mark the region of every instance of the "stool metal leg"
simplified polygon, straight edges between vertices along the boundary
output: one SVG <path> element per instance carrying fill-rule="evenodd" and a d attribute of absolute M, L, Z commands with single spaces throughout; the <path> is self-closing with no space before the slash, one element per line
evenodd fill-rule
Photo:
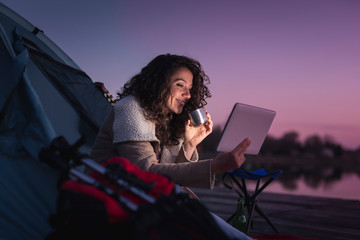
<path fill-rule="evenodd" d="M 245 196 L 247 193 L 246 189 L 246 185 L 241 185 L 233 175 L 230 175 L 230 176 L 232 180 L 242 192 Z M 238 190 L 237 193 L 238 193 L 240 197 L 244 197 L 243 196 Z"/>
<path fill-rule="evenodd" d="M 262 216 L 271 227 L 276 233 L 280 233 L 279 232 L 277 229 L 268 218 L 263 212 L 257 204 L 255 204 L 255 209 L 258 214 Z"/>
<path fill-rule="evenodd" d="M 275 179 L 271 178 L 269 179 L 263 184 L 261 188 L 254 193 L 253 197 L 256 198 L 269 184 Z"/>
<path fill-rule="evenodd" d="M 254 199 L 250 199 L 252 200 L 249 200 L 248 211 L 249 215 L 248 213 L 248 220 L 247 222 L 246 235 L 249 231 L 250 229 L 250 225 L 252 228 L 253 224 L 252 219 L 254 210 L 256 205 L 256 201 L 255 203 Z"/>
<path fill-rule="evenodd" d="M 226 221 L 226 222 L 231 223 L 231 222 L 235 216 L 236 214 L 236 212 L 234 212 Z"/>
<path fill-rule="evenodd" d="M 252 221 L 254 210 L 262 217 L 265 219 L 265 220 L 277 234 L 279 232 L 269 219 L 263 212 L 257 204 L 257 200 L 256 197 L 275 179 L 271 178 L 269 178 L 260 188 L 260 179 L 257 180 L 256 187 L 254 192 L 253 195 L 249 195 L 247 189 L 246 182 L 244 178 L 241 178 L 241 183 L 232 175 L 230 175 L 230 176 L 232 180 L 236 185 L 240 191 L 234 190 L 238 193 L 240 197 L 244 197 L 245 203 L 245 207 L 247 208 L 248 216 L 248 220 L 246 230 L 245 234 L 246 233 L 247 235 L 251 227 L 253 227 L 253 219 Z M 230 223 L 233 219 L 236 213 L 235 213 L 226 221 Z M 241 191 L 242 193 L 239 192 Z"/>
<path fill-rule="evenodd" d="M 257 204 L 255 203 L 257 202 L 256 198 L 259 187 L 260 181 L 260 179 L 258 179 L 256 184 L 255 193 L 251 196 L 248 194 L 246 194 L 247 198 L 248 206 L 248 217 L 247 228 L 246 232 L 248 233 L 250 229 L 250 227 L 253 227 L 253 219 L 252 221 L 254 210 Z M 241 179 L 243 183 L 246 186 L 246 185 L 245 179 Z M 245 186 L 245 190 L 246 188 Z"/>

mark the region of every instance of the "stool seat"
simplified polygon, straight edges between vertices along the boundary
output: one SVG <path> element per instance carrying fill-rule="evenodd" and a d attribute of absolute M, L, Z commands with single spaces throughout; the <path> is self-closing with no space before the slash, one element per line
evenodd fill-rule
<path fill-rule="evenodd" d="M 280 169 L 274 171 L 270 173 L 266 171 L 266 170 L 262 168 L 252 171 L 248 171 L 244 169 L 239 168 L 239 169 L 228 171 L 228 173 L 234 175 L 238 177 L 247 179 L 252 180 L 256 180 L 267 177 L 271 177 L 271 178 L 275 179 L 282 174 L 282 170 Z"/>
<path fill-rule="evenodd" d="M 262 168 L 252 171 L 248 171 L 244 169 L 241 168 L 233 170 L 227 172 L 223 175 L 224 185 L 232 190 L 233 187 L 227 184 L 225 180 L 229 176 L 231 179 L 233 184 L 237 187 L 236 191 L 239 195 L 239 196 L 244 198 L 245 204 L 246 209 L 247 207 L 248 217 L 246 232 L 244 233 L 248 234 L 249 229 L 252 224 L 253 211 L 255 210 L 259 215 L 263 217 L 276 233 L 278 233 L 278 231 L 268 218 L 263 212 L 260 208 L 257 203 L 257 197 L 271 182 L 282 174 L 282 170 L 280 169 L 270 172 L 269 172 Z M 247 188 L 245 180 L 252 180 L 257 181 L 256 186 L 254 193 L 250 195 Z M 262 185 L 260 188 L 260 183 L 261 179 L 268 179 Z M 235 217 L 235 213 L 226 221 L 230 222 Z M 238 179 L 242 180 L 239 183 Z"/>

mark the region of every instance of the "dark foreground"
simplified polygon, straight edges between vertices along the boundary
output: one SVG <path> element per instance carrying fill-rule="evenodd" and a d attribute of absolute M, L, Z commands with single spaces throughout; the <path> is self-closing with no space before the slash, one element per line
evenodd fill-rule
<path fill-rule="evenodd" d="M 269 193 L 263 192 L 258 198 L 258 203 L 260 207 L 276 227 L 281 234 L 288 234 L 301 237 L 316 238 L 327 240 L 353 240 L 360 239 L 360 201 L 356 200 L 348 200 L 302 196 L 289 195 Z M 206 206 L 213 212 L 222 218 L 226 220 L 230 217 L 235 210 L 238 195 L 233 191 L 223 187 L 215 187 L 215 190 L 192 189 Z M 260 216 L 255 213 L 253 220 L 254 226 L 250 231 L 249 235 L 273 234 L 275 233 L 269 225 Z"/>

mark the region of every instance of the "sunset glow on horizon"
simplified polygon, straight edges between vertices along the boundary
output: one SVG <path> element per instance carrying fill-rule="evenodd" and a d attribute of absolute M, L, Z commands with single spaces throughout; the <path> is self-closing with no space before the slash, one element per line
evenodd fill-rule
<path fill-rule="evenodd" d="M 234 103 L 239 102 L 275 110 L 277 114 L 268 134 L 280 138 L 285 132 L 294 131 L 299 132 L 301 141 L 311 135 L 330 136 L 338 143 L 349 149 L 360 148 L 360 58 L 360 1 L 350 0 L 287 1 L 283 0 L 257 1 L 184 1 L 179 2 L 165 1 L 114 1 L 54 1 L 37 0 L 30 2 L 23 0 L 0 0 L 4 4 L 39 28 L 62 49 L 95 81 L 103 82 L 113 95 L 134 75 L 152 59 L 160 54 L 169 53 L 189 56 L 200 61 L 211 80 L 209 87 L 213 97 L 209 99 L 206 107 L 212 116 L 215 125 L 224 125 Z"/>

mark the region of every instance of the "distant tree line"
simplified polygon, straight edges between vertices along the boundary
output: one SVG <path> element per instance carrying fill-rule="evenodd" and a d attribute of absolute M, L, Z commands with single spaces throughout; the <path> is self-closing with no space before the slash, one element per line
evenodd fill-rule
<path fill-rule="evenodd" d="M 309 136 L 305 139 L 303 143 L 299 141 L 299 134 L 295 131 L 289 131 L 284 134 L 281 138 L 277 139 L 273 137 L 268 135 L 265 140 L 261 149 L 260 153 L 263 154 L 284 155 L 289 156 L 304 156 L 302 155 L 313 156 L 319 158 L 324 158 L 343 157 L 344 150 L 342 146 L 334 141 L 332 137 L 326 136 L 323 138 L 316 134 Z"/>
<path fill-rule="evenodd" d="M 332 137 L 328 136 L 323 137 L 323 138 L 315 134 L 308 137 L 302 142 L 299 139 L 299 134 L 295 131 L 290 131 L 285 133 L 282 137 L 278 138 L 268 135 L 265 140 L 261 149 L 260 154 L 262 155 L 295 156 L 303 156 L 321 158 L 325 158 L 342 157 L 344 153 L 344 148 L 339 144 L 334 141 Z M 200 153 L 210 156 L 216 154 L 216 148 L 219 142 L 221 135 L 222 130 L 220 126 L 215 126 L 212 133 L 200 144 L 198 149 Z"/>

